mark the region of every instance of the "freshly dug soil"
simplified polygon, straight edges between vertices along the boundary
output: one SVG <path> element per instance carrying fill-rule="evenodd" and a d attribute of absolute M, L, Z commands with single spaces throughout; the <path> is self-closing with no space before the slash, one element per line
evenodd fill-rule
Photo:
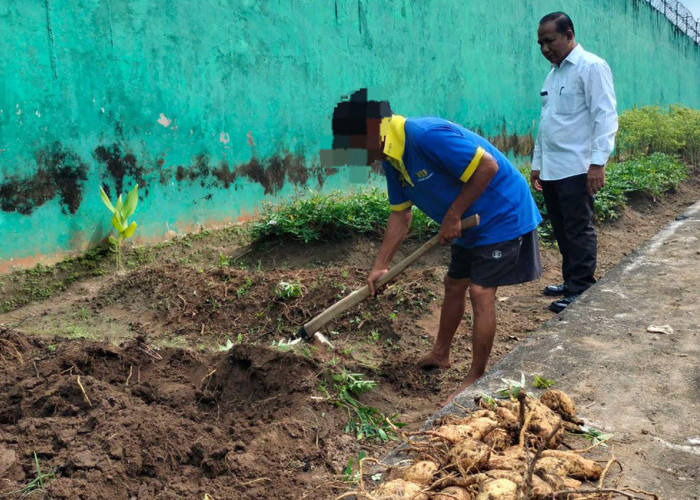
<path fill-rule="evenodd" d="M 179 252 L 167 256 L 161 248 L 157 261 L 122 275 L 108 275 L 74 282 L 62 293 L 0 315 L 0 493 L 19 499 L 21 489 L 37 477 L 35 454 L 45 475 L 52 470 L 56 479 L 46 479 L 44 490 L 47 498 L 206 498 L 332 498 L 353 488 L 341 480 L 344 469 L 362 451 L 378 459 L 397 443 L 357 439 L 346 431 L 349 412 L 328 402 L 320 386 L 343 369 L 379 383 L 376 388 L 360 397 L 361 402 L 407 424 L 403 431 L 417 431 L 463 381 L 471 360 L 470 307 L 454 341 L 452 369 L 429 373 L 416 368 L 416 360 L 430 348 L 436 331 L 448 250 L 437 249 L 408 270 L 377 299 L 368 300 L 336 319 L 324 331 L 337 348 L 305 344 L 288 351 L 278 345 L 310 318 L 362 285 L 380 242 L 367 239 L 311 246 L 287 244 L 274 248 L 255 249 L 236 260 L 237 249 L 218 242 L 213 254 L 206 236 L 193 242 L 186 259 Z M 700 182 L 695 175 L 676 194 L 656 203 L 643 197 L 636 199 L 617 222 L 598 226 L 600 276 L 700 197 Z M 560 282 L 559 255 L 554 247 L 542 248 L 544 277 L 536 282 L 499 289 L 496 302 L 498 325 L 491 362 L 497 361 L 553 315 L 546 308 L 550 300 L 539 293 L 545 284 Z M 298 293 L 280 293 L 280 282 L 298 285 Z M 20 287 L 20 281 L 6 280 L 5 295 Z M 423 242 L 407 242 L 397 259 Z M 43 276 L 32 277 L 31 287 L 41 288 Z"/>
<path fill-rule="evenodd" d="M 343 429 L 345 415 L 310 397 L 318 383 L 319 363 L 287 352 L 252 346 L 237 345 L 227 353 L 203 354 L 181 349 L 153 350 L 136 338 L 120 348 L 106 343 L 78 341 L 57 342 L 52 353 L 42 339 L 26 337 L 5 328 L 0 335 L 4 365 L 0 394 L 0 457 L 6 457 L 12 449 L 11 458 L 1 461 L 4 493 L 19 490 L 37 475 L 33 460 L 26 460 L 36 454 L 45 472 L 52 467 L 57 479 L 47 481 L 46 494 L 52 498 L 203 498 L 206 493 L 215 498 L 272 498 L 298 498 L 303 491 L 318 491 L 317 499 L 332 494 L 333 484 L 328 483 L 349 451 Z"/>

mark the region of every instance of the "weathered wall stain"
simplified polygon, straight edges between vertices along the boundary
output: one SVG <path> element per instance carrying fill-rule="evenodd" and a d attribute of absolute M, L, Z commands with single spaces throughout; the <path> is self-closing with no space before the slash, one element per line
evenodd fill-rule
<path fill-rule="evenodd" d="M 93 155 L 97 161 L 106 167 L 106 172 L 101 173 L 104 180 L 109 175 L 113 179 L 116 192 L 115 197 L 123 193 L 125 176 L 135 180 L 140 186 L 145 186 L 144 174 L 146 173 L 144 167 L 138 164 L 137 158 L 133 153 L 129 152 L 122 155 L 121 149 L 119 145 L 115 143 L 110 146 L 101 145 L 95 148 Z M 105 190 L 109 195 L 109 185 L 104 185 Z M 146 195 L 149 191 L 145 191 Z"/>
<path fill-rule="evenodd" d="M 499 134 L 491 137 L 488 140 L 498 149 L 504 153 L 512 152 L 515 156 L 526 157 L 531 157 L 534 147 L 534 140 L 533 133 L 520 135 L 515 133 L 508 134 L 504 123 Z"/>
<path fill-rule="evenodd" d="M 112 179 L 116 195 L 123 193 L 125 181 L 133 180 L 143 188 L 143 198 L 148 196 L 148 181 L 152 172 L 157 171 L 160 184 L 167 185 L 173 177 L 177 183 L 198 182 L 201 187 L 209 189 L 229 189 L 239 177 L 243 177 L 262 186 L 265 194 L 277 194 L 288 180 L 296 186 L 305 186 L 314 175 L 321 186 L 325 177 L 336 173 L 337 169 L 323 168 L 307 164 L 307 160 L 301 155 L 285 152 L 263 159 L 253 158 L 246 163 L 232 167 L 224 160 L 220 160 L 217 169 L 210 166 L 211 159 L 205 154 L 196 154 L 191 165 L 167 167 L 163 158 L 157 158 L 150 169 L 146 162 L 139 163 L 132 152 L 123 153 L 118 143 L 110 146 L 99 145 L 94 150 L 93 155 L 100 165 L 100 176 L 104 181 Z M 83 182 L 87 180 L 88 167 L 77 154 L 64 148 L 59 142 L 34 153 L 38 167 L 33 177 L 9 176 L 0 186 L 0 209 L 6 212 L 16 212 L 29 216 L 37 208 L 59 195 L 63 214 L 74 214 L 79 208 L 83 199 Z M 112 189 L 109 183 L 103 182 L 103 187 L 108 195 L 112 198 Z"/>
<path fill-rule="evenodd" d="M 82 183 L 87 180 L 87 166 L 78 155 L 64 148 L 60 143 L 57 142 L 48 147 L 37 151 L 35 155 L 38 168 L 34 175 L 28 178 L 22 178 L 18 176 L 11 176 L 0 185 L 0 209 L 6 212 L 17 212 L 24 215 L 30 215 L 37 208 L 43 205 L 59 194 L 61 209 L 64 214 L 75 214 L 82 201 Z"/>
<path fill-rule="evenodd" d="M 305 186 L 313 175 L 317 175 L 322 185 L 323 173 L 330 175 L 336 172 L 332 169 L 325 173 L 313 164 L 309 165 L 303 155 L 286 152 L 272 155 L 268 158 L 253 157 L 248 162 L 231 167 L 226 160 L 220 160 L 217 168 L 210 167 L 210 159 L 202 154 L 196 156 L 192 165 L 187 167 L 181 165 L 176 167 L 175 179 L 178 183 L 199 181 L 201 187 L 229 189 L 238 178 L 245 178 L 262 186 L 265 194 L 278 194 L 287 180 L 296 186 Z"/>
<path fill-rule="evenodd" d="M 235 169 L 232 171 L 226 161 L 222 160 L 218 168 L 213 171 L 213 174 L 223 186 L 224 188 L 228 189 L 232 183 L 234 183 L 237 177 Z"/>

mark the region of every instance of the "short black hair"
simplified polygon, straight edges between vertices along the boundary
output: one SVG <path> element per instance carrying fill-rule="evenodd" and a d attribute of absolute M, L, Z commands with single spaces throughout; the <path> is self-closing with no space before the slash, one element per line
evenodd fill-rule
<path fill-rule="evenodd" d="M 569 28 L 575 36 L 574 26 L 570 17 L 566 13 L 559 11 L 552 13 L 548 14 L 541 19 L 539 23 L 541 25 L 547 22 L 551 21 L 555 22 L 556 31 L 562 34 L 566 33 Z"/>
<path fill-rule="evenodd" d="M 369 118 L 381 118 L 388 117 L 392 115 L 391 107 L 388 101 L 368 101 L 368 92 L 366 88 L 361 88 L 339 103 L 333 111 L 332 126 L 334 136 L 367 135 L 367 127 L 366 120 Z"/>

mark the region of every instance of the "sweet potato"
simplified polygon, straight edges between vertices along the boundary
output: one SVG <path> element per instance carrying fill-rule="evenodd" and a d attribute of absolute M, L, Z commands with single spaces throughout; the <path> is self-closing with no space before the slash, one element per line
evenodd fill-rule
<path fill-rule="evenodd" d="M 454 445 L 448 454 L 448 463 L 453 467 L 457 468 L 460 472 L 467 473 L 472 473 L 484 469 L 489 460 L 490 448 L 482 442 L 470 439 L 465 439 Z"/>
<path fill-rule="evenodd" d="M 496 415 L 494 411 L 489 409 L 481 409 L 476 411 L 475 411 L 468 416 L 463 419 L 461 423 L 466 424 L 470 421 L 479 418 L 486 417 L 496 421 Z"/>
<path fill-rule="evenodd" d="M 573 402 L 569 396 L 560 390 L 553 390 L 551 389 L 544 392 L 540 398 L 540 402 L 558 414 L 567 421 L 576 421 L 576 408 Z"/>
<path fill-rule="evenodd" d="M 495 411 L 497 420 L 501 426 L 509 428 L 518 428 L 520 424 L 518 418 L 518 416 L 509 409 L 505 407 L 498 407 Z"/>
<path fill-rule="evenodd" d="M 539 472 L 536 473 L 539 474 L 543 481 L 547 483 L 554 491 L 558 491 L 570 489 L 577 489 L 581 486 L 582 482 L 567 476 L 560 476 Z"/>
<path fill-rule="evenodd" d="M 498 426 L 497 422 L 487 417 L 481 417 L 468 421 L 470 422 L 466 424 L 457 425 L 453 424 L 444 425 L 438 428 L 435 432 L 452 443 L 458 442 L 464 439 L 468 439 L 481 440 L 487 434 Z"/>
<path fill-rule="evenodd" d="M 391 481 L 384 483 L 373 493 L 373 497 L 377 500 L 428 500 L 428 495 L 421 493 L 422 489 L 421 485 L 401 479 L 396 479 Z"/>
<path fill-rule="evenodd" d="M 499 451 L 503 450 L 509 447 L 512 443 L 513 438 L 511 434 L 505 429 L 501 427 L 497 427 L 490 432 L 484 436 L 483 441 L 493 449 Z"/>
<path fill-rule="evenodd" d="M 516 500 L 518 487 L 515 483 L 508 479 L 502 478 L 500 479 L 494 479 L 486 481 L 482 484 L 479 493 L 476 498 L 476 500 Z"/>
<path fill-rule="evenodd" d="M 403 471 L 402 478 L 407 481 L 415 483 L 424 486 L 432 483 L 434 474 L 438 471 L 439 467 L 434 461 L 423 460 L 425 461 L 420 461 L 410 466 Z"/>
<path fill-rule="evenodd" d="M 565 470 L 565 475 L 578 479 L 583 479 L 594 480 L 599 478 L 604 468 L 599 464 L 572 451 L 554 450 L 543 450 L 542 457 L 538 462 L 538 466 L 540 461 L 547 459 L 557 459 L 563 464 L 559 466 Z"/>
<path fill-rule="evenodd" d="M 561 417 L 543 404 L 536 400 L 528 399 L 528 414 L 530 421 L 527 429 L 529 433 L 543 440 L 547 438 L 558 424 L 560 427 L 556 433 L 550 438 L 547 444 L 547 448 L 556 448 L 560 443 L 564 435 L 564 430 L 561 426 Z"/>
<path fill-rule="evenodd" d="M 542 457 L 537 462 L 535 466 L 535 473 L 541 476 L 545 475 L 566 476 L 568 475 L 568 466 L 565 461 L 555 457 Z"/>
<path fill-rule="evenodd" d="M 488 470 L 509 470 L 521 472 L 521 473 L 525 471 L 527 467 L 526 462 L 526 454 L 524 450 L 518 446 L 513 446 L 504 450 L 502 454 L 491 453 L 489 459 L 487 466 Z"/>
<path fill-rule="evenodd" d="M 467 489 L 456 486 L 451 486 L 446 488 L 445 488 L 438 494 L 432 497 L 431 500 L 472 500 L 474 497 Z"/>

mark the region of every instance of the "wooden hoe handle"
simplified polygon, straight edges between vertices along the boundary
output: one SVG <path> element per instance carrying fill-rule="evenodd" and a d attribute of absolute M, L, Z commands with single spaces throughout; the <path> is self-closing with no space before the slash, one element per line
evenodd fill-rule
<path fill-rule="evenodd" d="M 306 336 L 311 337 L 326 324 L 342 313 L 358 304 L 370 296 L 369 286 L 365 286 L 353 292 L 316 316 L 304 325 L 301 330 L 303 330 Z M 405 269 L 438 244 L 439 240 L 439 235 L 435 235 L 415 251 L 391 268 L 376 281 L 375 290 L 385 285 L 405 270 Z M 462 230 L 477 226 L 479 225 L 480 219 L 478 213 L 461 220 L 461 226 Z"/>

